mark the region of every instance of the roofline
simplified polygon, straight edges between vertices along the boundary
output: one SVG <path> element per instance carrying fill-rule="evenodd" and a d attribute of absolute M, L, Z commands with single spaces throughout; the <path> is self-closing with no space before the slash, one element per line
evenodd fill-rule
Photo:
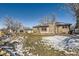
<path fill-rule="evenodd" d="M 65 23 L 59 22 L 61 23 L 55 25 L 60 26 L 69 26 L 73 24 Z M 45 27 L 48 27 L 50 25 L 36 25 L 38 26 L 33 26 L 33 28 Z"/>
<path fill-rule="evenodd" d="M 40 25 L 32 27 L 35 28 L 44 27 L 48 27 L 48 25 L 44 26 L 45 25 L 38 26 Z"/>
<path fill-rule="evenodd" d="M 73 24 L 55 24 L 58 26 L 63 26 L 68 25 L 69 26 Z"/>

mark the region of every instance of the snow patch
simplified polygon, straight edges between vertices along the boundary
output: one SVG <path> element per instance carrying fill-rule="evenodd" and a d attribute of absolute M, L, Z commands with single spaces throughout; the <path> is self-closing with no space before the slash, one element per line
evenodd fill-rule
<path fill-rule="evenodd" d="M 79 36 L 77 35 L 73 35 L 71 36 L 50 36 L 44 37 L 42 38 L 42 42 L 44 42 L 44 44 L 49 45 L 52 47 L 50 48 L 55 48 L 57 50 L 61 51 L 65 51 L 65 53 L 70 54 L 77 54 L 78 56 L 79 51 L 78 53 L 79 49 Z"/>
<path fill-rule="evenodd" d="M 50 45 L 52 46 L 50 47 L 54 47 L 56 49 L 63 50 L 63 45 L 60 43 L 65 39 L 69 37 L 67 36 L 49 36 L 45 37 L 42 37 L 43 40 L 42 40 L 45 44 Z"/>

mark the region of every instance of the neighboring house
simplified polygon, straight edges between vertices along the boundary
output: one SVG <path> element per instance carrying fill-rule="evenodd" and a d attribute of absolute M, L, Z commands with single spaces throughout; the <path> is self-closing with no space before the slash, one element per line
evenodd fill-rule
<path fill-rule="evenodd" d="M 33 30 L 31 28 L 27 28 L 24 30 L 28 33 L 33 33 Z"/>
<path fill-rule="evenodd" d="M 68 34 L 70 30 L 70 26 L 71 24 L 60 22 L 55 22 L 51 24 L 46 24 L 38 25 L 33 27 L 33 31 L 34 33 L 43 34 Z"/>

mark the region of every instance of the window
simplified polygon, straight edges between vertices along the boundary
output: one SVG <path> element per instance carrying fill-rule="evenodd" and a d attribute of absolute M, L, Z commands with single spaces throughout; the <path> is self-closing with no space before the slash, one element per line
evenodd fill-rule
<path fill-rule="evenodd" d="M 22 30 L 20 30 L 20 32 L 25 32 Z"/>
<path fill-rule="evenodd" d="M 47 31 L 47 28 L 46 27 L 42 27 L 42 31 Z"/>
<path fill-rule="evenodd" d="M 67 28 L 67 26 L 63 26 L 63 28 Z"/>

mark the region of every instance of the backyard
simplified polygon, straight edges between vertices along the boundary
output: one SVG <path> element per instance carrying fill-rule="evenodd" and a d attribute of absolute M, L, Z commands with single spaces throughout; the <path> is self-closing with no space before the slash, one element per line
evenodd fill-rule
<path fill-rule="evenodd" d="M 7 55 L 5 56 L 12 55 L 10 56 L 14 55 L 18 55 L 16 56 L 20 55 L 21 57 L 21 55 L 28 56 L 64 56 L 72 55 L 76 56 L 74 55 L 79 55 L 79 51 L 78 53 L 79 49 L 79 36 L 78 35 L 64 36 L 66 35 L 62 36 L 64 35 L 60 36 L 62 35 L 47 36 L 33 35 L 33 32 L 32 34 L 30 33 L 31 34 L 25 33 L 17 33 L 16 35 L 11 37 L 12 36 L 10 36 L 6 38 L 0 42 L 0 46 L 4 49 L 0 49 L 0 55 Z M 9 42 L 7 44 L 3 44 L 6 42 Z"/>
<path fill-rule="evenodd" d="M 0 25 L 0 56 L 73 56 L 71 55 L 75 56 L 79 56 L 79 8 L 79 4 L 75 3 L 76 4 L 71 3 L 73 4 L 67 4 L 63 3 L 59 4 L 55 3 L 57 4 L 50 3 L 50 4 L 45 3 L 47 4 L 0 4 L 0 5 L 2 9 L 0 9 L 1 13 L 0 12 L 1 17 L 0 22 L 1 20 Z M 8 14 L 11 16 L 6 16 L 4 15 Z M 17 18 L 18 16 L 18 20 Z M 2 13 L 3 12 L 5 13 Z"/>

